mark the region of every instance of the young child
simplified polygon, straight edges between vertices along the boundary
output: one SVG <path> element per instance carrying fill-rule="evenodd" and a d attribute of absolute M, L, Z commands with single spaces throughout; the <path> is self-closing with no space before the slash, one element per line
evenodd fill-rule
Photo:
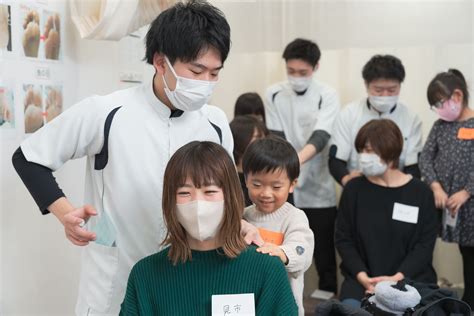
<path fill-rule="evenodd" d="M 289 194 L 293 192 L 296 185 L 300 165 L 296 150 L 286 141 L 277 137 L 267 137 L 253 142 L 247 149 L 243 157 L 243 169 L 250 198 L 254 204 L 246 208 L 244 212 L 244 218 L 250 223 L 258 227 L 261 235 L 265 242 L 257 251 L 279 257 L 285 265 L 296 301 L 298 305 L 299 315 L 304 315 L 303 302 L 304 273 L 311 265 L 314 246 L 314 236 L 312 231 L 309 227 L 308 219 L 303 211 L 286 202 Z"/>
<path fill-rule="evenodd" d="M 168 235 L 162 245 L 167 246 L 164 250 L 140 260 L 133 268 L 130 274 L 126 293 L 120 315 L 211 315 L 211 311 L 220 307 L 217 299 L 223 295 L 236 294 L 234 303 L 241 304 L 242 309 L 248 311 L 249 304 L 254 304 L 256 315 L 296 315 L 298 311 L 284 268 L 279 260 L 256 252 L 255 246 L 247 247 L 241 234 L 241 217 L 243 208 L 243 198 L 233 161 L 223 147 L 215 143 L 194 141 L 185 145 L 176 151 L 167 164 L 164 176 L 162 209 Z M 253 302 L 243 299 L 240 294 L 253 294 Z"/>

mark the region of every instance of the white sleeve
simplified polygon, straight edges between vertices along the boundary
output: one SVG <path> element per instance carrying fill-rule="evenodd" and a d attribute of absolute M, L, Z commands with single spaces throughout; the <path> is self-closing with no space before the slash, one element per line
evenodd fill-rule
<path fill-rule="evenodd" d="M 265 94 L 265 98 L 264 102 L 265 108 L 265 113 L 266 125 L 269 130 L 278 131 L 284 132 L 283 127 L 280 121 L 278 113 L 276 106 L 273 101 L 274 94 L 279 92 L 281 90 L 275 86 L 271 86 L 273 87 L 268 88 Z"/>
<path fill-rule="evenodd" d="M 22 142 L 21 148 L 27 160 L 47 167 L 54 171 L 60 168 L 66 161 L 86 156 L 90 156 L 99 153 L 102 147 L 104 137 L 103 133 L 107 109 L 96 102 L 96 97 L 90 97 L 74 105 L 37 131 Z"/>
<path fill-rule="evenodd" d="M 336 118 L 340 110 L 340 103 L 339 98 L 335 90 L 331 90 L 322 94 L 322 99 L 321 110 L 319 111 L 317 121 L 313 131 L 320 130 L 326 131 L 330 136 L 333 131 L 333 125 Z"/>
<path fill-rule="evenodd" d="M 333 132 L 331 136 L 331 144 L 337 146 L 336 158 L 344 161 L 348 162 L 350 157 L 353 146 L 354 139 L 352 139 L 351 131 L 351 127 L 353 123 L 354 118 L 351 118 L 351 114 L 349 108 L 345 107 L 337 116 L 334 123 Z"/>
<path fill-rule="evenodd" d="M 232 135 L 228 121 L 225 118 L 225 124 L 222 124 L 222 145 L 227 151 L 232 159 L 233 161 L 234 159 L 233 152 L 234 144 Z"/>
<path fill-rule="evenodd" d="M 418 163 L 419 154 L 420 154 L 423 148 L 422 141 L 422 123 L 419 117 L 415 114 L 407 141 L 407 152 L 405 162 L 405 166 L 413 165 Z"/>
<path fill-rule="evenodd" d="M 309 227 L 309 223 L 307 218 L 303 211 L 298 210 L 298 212 L 294 212 L 291 216 L 287 231 L 285 233 L 283 244 L 280 247 L 285 253 L 288 259 L 288 264 L 286 265 L 286 269 L 292 277 L 296 278 L 307 270 L 311 266 L 314 249 L 314 236 L 312 231 Z"/>

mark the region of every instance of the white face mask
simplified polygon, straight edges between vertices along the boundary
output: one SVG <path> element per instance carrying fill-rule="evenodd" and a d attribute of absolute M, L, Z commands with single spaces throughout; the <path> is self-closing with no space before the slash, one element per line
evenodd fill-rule
<path fill-rule="evenodd" d="M 298 92 L 302 92 L 308 89 L 308 88 L 312 82 L 312 76 L 306 77 L 300 77 L 288 76 L 288 80 L 290 85 L 294 91 Z"/>
<path fill-rule="evenodd" d="M 211 96 L 217 81 L 194 80 L 178 76 L 167 57 L 164 57 L 171 71 L 176 79 L 176 88 L 172 91 L 170 90 L 163 75 L 162 75 L 165 87 L 164 90 L 168 98 L 174 107 L 183 111 L 196 111 L 203 107 L 207 102 Z"/>
<path fill-rule="evenodd" d="M 360 153 L 358 157 L 359 162 L 359 166 L 362 172 L 366 176 L 379 176 L 385 173 L 388 167 L 381 159 L 377 154 L 373 153 Z"/>
<path fill-rule="evenodd" d="M 197 240 L 203 241 L 215 237 L 217 233 L 224 215 L 224 201 L 212 201 L 197 200 L 183 204 L 176 204 L 177 214 L 177 219 L 191 237 Z"/>
<path fill-rule="evenodd" d="M 398 95 L 392 96 L 375 96 L 369 95 L 369 102 L 372 107 L 379 112 L 384 113 L 388 112 L 397 104 L 398 100 Z"/>

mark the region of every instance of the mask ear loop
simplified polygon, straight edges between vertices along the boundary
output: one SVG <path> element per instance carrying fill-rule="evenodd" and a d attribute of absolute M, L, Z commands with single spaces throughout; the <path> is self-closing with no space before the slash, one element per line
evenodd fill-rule
<path fill-rule="evenodd" d="M 169 68 L 176 79 L 176 84 L 175 91 L 178 85 L 178 77 L 176 73 L 167 56 L 165 56 L 165 60 Z M 164 74 L 163 73 L 162 78 L 165 86 L 170 92 L 171 90 L 168 85 L 164 76 Z"/>
<path fill-rule="evenodd" d="M 165 60 L 172 73 L 176 79 L 177 80 L 178 80 L 178 76 L 175 71 L 169 60 L 167 56 L 165 56 Z"/>

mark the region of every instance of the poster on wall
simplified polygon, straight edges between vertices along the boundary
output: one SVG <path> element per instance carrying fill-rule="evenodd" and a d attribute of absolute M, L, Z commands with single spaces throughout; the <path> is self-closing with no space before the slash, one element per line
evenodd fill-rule
<path fill-rule="evenodd" d="M 0 51 L 4 51 L 11 52 L 12 50 L 12 41 L 11 18 L 11 6 L 4 4 L 0 4 Z"/>
<path fill-rule="evenodd" d="M 43 106 L 43 88 L 41 85 L 33 84 L 23 84 L 23 89 L 24 97 L 23 95 L 24 118 L 25 133 L 33 133 L 44 125 Z"/>
<path fill-rule="evenodd" d="M 0 129 L 15 129 L 15 118 L 14 93 L 12 88 L 6 86 L 0 85 Z"/>
<path fill-rule="evenodd" d="M 44 94 L 43 101 L 44 99 L 44 108 L 43 112 L 45 120 L 45 123 L 48 123 L 60 114 L 62 113 L 63 109 L 63 105 L 62 86 L 58 85 L 52 85 L 50 86 L 45 86 L 43 90 Z"/>

